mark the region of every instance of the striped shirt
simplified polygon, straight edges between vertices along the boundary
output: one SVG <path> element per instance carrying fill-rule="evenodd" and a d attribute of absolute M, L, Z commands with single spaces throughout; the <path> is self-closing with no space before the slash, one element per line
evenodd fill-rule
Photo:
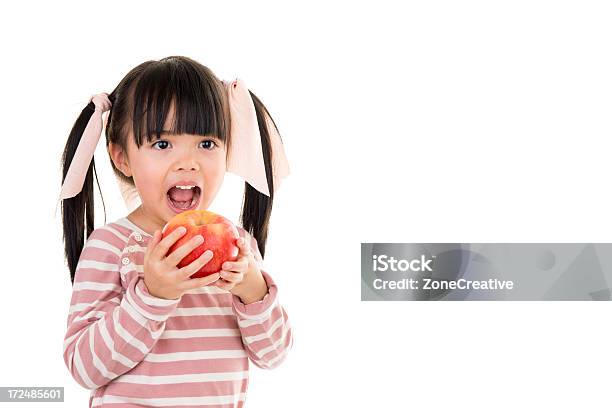
<path fill-rule="evenodd" d="M 276 284 L 263 268 L 263 261 L 255 239 L 251 237 L 251 247 L 269 289 L 262 300 L 245 305 L 239 297 L 223 289 L 210 285 L 188 291 L 175 301 L 159 298 L 148 293 L 143 274 L 144 253 L 151 236 L 124 217 L 94 230 L 87 239 L 76 269 L 63 350 L 64 361 L 73 378 L 82 386 L 91 390 L 89 407 L 202 407 L 243 407 L 249 380 L 249 361 L 264 369 L 273 369 L 284 360 L 293 343 L 292 331 L 287 314 L 279 302 Z M 246 230 L 237 226 L 241 237 L 250 236 Z"/>

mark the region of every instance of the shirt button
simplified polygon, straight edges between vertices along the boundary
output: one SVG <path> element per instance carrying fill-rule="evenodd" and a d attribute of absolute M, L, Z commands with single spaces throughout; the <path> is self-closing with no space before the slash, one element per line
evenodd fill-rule
<path fill-rule="evenodd" d="M 134 235 L 134 237 L 138 242 L 142 241 L 142 235 L 139 233 L 137 231 Z"/>
<path fill-rule="evenodd" d="M 122 260 L 122 264 L 124 265 L 128 265 L 130 262 L 129 258 L 125 257 Z"/>
<path fill-rule="evenodd" d="M 128 248 L 129 252 L 135 253 L 134 252 L 136 251 L 136 247 L 134 246 L 129 246 Z"/>

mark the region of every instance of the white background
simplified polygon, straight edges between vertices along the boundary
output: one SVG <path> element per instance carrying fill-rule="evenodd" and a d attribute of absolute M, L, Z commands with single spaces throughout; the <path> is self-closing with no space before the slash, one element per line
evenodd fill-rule
<path fill-rule="evenodd" d="M 610 144 L 612 99 L 611 10 L 605 2 L 571 1 L 434 1 L 407 3 L 376 1 L 369 5 L 347 3 L 107 2 L 24 2 L 0 5 L 1 69 L 3 249 L 0 355 L 0 386 L 65 386 L 65 406 L 87 406 L 89 392 L 73 381 L 61 356 L 72 286 L 63 254 L 60 211 L 54 214 L 60 183 L 60 158 L 71 127 L 93 93 L 110 92 L 130 69 L 146 60 L 181 54 L 194 58 L 225 79 L 240 77 L 266 103 L 281 131 L 292 172 L 276 195 L 265 261 L 294 328 L 294 346 L 284 363 L 273 371 L 252 367 L 246 407 L 324 406 L 503 407 L 527 406 L 558 407 L 609 405 L 610 302 L 360 302 L 360 242 L 610 242 Z M 126 214 L 102 140 L 95 155 L 109 222 Z M 237 221 L 242 197 L 241 181 L 230 174 L 211 209 Z M 96 197 L 96 227 L 105 223 L 99 193 Z"/>

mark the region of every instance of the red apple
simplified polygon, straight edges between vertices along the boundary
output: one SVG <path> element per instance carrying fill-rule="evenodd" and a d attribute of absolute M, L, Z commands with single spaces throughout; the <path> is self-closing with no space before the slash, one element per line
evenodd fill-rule
<path fill-rule="evenodd" d="M 162 232 L 162 239 L 178 227 L 182 226 L 186 227 L 186 233 L 169 248 L 168 255 L 197 235 L 203 235 L 204 242 L 187 255 L 178 263 L 177 267 L 181 268 L 188 265 L 209 249 L 214 253 L 212 259 L 190 277 L 198 278 L 210 275 L 220 271 L 224 262 L 237 260 L 239 250 L 236 244 L 239 234 L 235 225 L 225 217 L 210 211 L 202 210 L 189 210 L 178 214 L 169 220 Z"/>

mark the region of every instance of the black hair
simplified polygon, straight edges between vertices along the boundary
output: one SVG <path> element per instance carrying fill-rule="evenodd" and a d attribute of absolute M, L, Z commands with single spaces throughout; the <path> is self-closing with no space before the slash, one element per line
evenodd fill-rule
<path fill-rule="evenodd" d="M 108 152 L 109 142 L 117 145 L 127 153 L 128 136 L 131 132 L 137 146 L 144 144 L 144 140 L 151 142 L 154 136 L 159 140 L 162 130 L 169 130 L 174 134 L 189 134 L 213 136 L 223 142 L 229 152 L 232 141 L 230 137 L 230 116 L 225 85 L 213 73 L 209 68 L 190 58 L 182 56 L 170 56 L 157 61 L 153 60 L 144 62 L 131 70 L 108 96 L 112 106 L 108 113 L 106 131 L 106 146 Z M 240 220 L 242 227 L 256 239 L 260 253 L 264 257 L 274 194 L 272 178 L 272 156 L 269 123 L 278 130 L 267 109 L 256 95 L 249 91 L 255 108 L 262 144 L 265 169 L 270 197 L 263 194 L 245 182 L 245 189 Z M 73 197 L 62 200 L 63 237 L 65 246 L 65 255 L 73 284 L 77 265 L 86 240 L 94 229 L 94 193 L 93 180 L 94 174 L 101 194 L 106 225 L 106 211 L 97 176 L 93 157 L 84 182 L 82 191 Z M 86 126 L 95 109 L 94 102 L 89 102 L 76 120 L 69 135 L 62 157 L 62 184 L 66 175 Z M 170 107 L 174 106 L 175 117 L 171 129 L 163 129 Z M 113 170 L 118 177 L 134 186 L 133 178 L 124 175 L 110 160 Z"/>

